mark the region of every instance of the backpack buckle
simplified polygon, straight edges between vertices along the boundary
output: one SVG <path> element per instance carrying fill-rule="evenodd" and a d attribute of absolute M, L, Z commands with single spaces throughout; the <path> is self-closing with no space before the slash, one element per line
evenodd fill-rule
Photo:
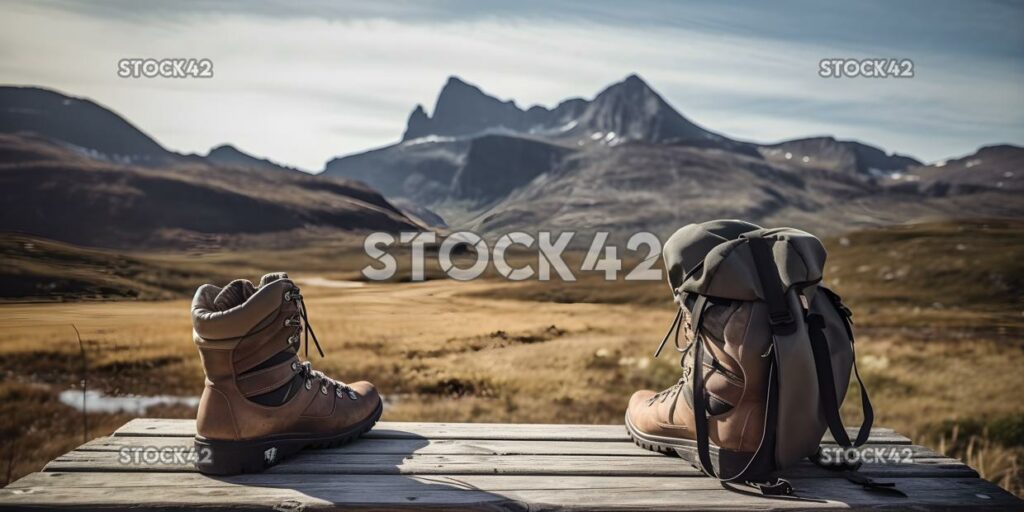
<path fill-rule="evenodd" d="M 769 314 L 769 324 L 774 327 L 775 326 L 788 325 L 793 323 L 794 319 L 791 313 L 788 310 L 783 312 L 773 312 Z"/>

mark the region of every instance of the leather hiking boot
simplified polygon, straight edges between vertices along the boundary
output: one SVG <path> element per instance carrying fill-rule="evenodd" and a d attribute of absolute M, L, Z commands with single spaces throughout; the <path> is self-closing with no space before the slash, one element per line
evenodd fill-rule
<path fill-rule="evenodd" d="M 258 287 L 246 280 L 235 280 L 223 288 L 207 284 L 198 288 L 191 306 L 195 342 L 200 352 L 206 378 L 197 416 L 196 465 L 201 473 L 224 475 L 259 471 L 306 447 L 329 447 L 352 440 L 371 429 L 382 413 L 382 401 L 373 384 L 363 381 L 347 384 L 327 377 L 297 357 L 304 333 L 307 353 L 310 335 L 321 357 L 323 352 L 309 323 L 304 303 L 298 287 L 283 273 L 264 275 Z"/>
<path fill-rule="evenodd" d="M 769 362 L 756 350 L 740 350 L 744 332 L 737 327 L 745 325 L 750 313 L 749 306 L 736 303 L 730 305 L 713 305 L 707 311 L 702 332 L 707 344 L 702 356 L 703 361 L 708 430 L 712 456 L 720 473 L 734 474 L 744 469 L 758 447 L 764 430 L 765 392 L 748 383 L 765 381 Z M 684 331 L 689 342 L 692 338 L 687 311 L 682 310 L 662 343 L 662 348 L 672 333 L 676 331 L 676 349 L 681 353 L 682 375 L 676 384 L 660 392 L 641 390 L 632 394 L 625 416 L 626 430 L 639 447 L 662 453 L 676 454 L 698 467 L 692 381 L 694 362 L 692 343 L 679 347 L 679 331 Z"/>

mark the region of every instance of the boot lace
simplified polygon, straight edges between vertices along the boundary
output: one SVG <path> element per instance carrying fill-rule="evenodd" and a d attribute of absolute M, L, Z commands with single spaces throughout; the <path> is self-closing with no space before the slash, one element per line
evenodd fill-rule
<path fill-rule="evenodd" d="M 289 345 L 295 345 L 297 353 L 299 344 L 303 342 L 305 356 L 308 360 L 309 354 L 309 343 L 310 337 L 321 358 L 326 356 L 309 321 L 306 307 L 302 296 L 298 287 L 294 287 L 284 294 L 284 301 L 295 301 L 299 315 L 294 315 L 285 320 L 285 326 L 296 327 L 294 334 L 288 338 Z M 326 395 L 332 386 L 336 396 L 340 398 L 346 396 L 352 400 L 358 400 L 358 395 L 353 389 L 343 382 L 332 379 L 319 370 L 314 370 L 310 361 L 297 362 L 292 363 L 292 369 L 302 375 L 304 379 L 304 384 L 307 390 L 312 388 L 313 381 L 320 380 L 320 392 Z"/>
<path fill-rule="evenodd" d="M 655 359 L 659 357 L 670 337 L 674 336 L 674 344 L 676 351 L 680 353 L 680 367 L 685 369 L 685 359 L 687 354 L 695 342 L 692 339 L 685 347 L 681 347 L 679 337 L 684 318 L 684 312 L 682 307 L 680 307 L 668 331 L 663 338 L 654 354 Z"/>
<path fill-rule="evenodd" d="M 674 400 L 676 399 L 683 388 L 688 381 L 690 374 L 690 366 L 683 366 L 683 375 L 678 379 L 677 383 L 655 394 L 655 395 L 648 399 L 647 404 L 652 406 L 656 401 L 664 402 L 670 398 Z"/>
<path fill-rule="evenodd" d="M 693 340 L 687 343 L 685 347 L 681 347 L 679 337 L 682 325 L 684 321 L 684 312 L 682 307 L 680 307 L 668 331 L 663 338 L 655 352 L 653 357 L 658 358 L 666 345 L 669 338 L 674 336 L 674 348 L 680 355 L 680 360 L 679 364 L 683 371 L 683 375 L 675 384 L 668 388 L 657 393 L 647 401 L 647 405 L 652 405 L 658 401 L 664 402 L 671 397 L 674 399 L 678 396 L 689 377 L 690 372 L 690 368 L 685 364 L 686 356 L 693 345 Z"/>

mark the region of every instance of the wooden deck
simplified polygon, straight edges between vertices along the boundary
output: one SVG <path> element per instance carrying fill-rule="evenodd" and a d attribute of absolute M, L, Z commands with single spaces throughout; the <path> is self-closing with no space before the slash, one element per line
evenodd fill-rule
<path fill-rule="evenodd" d="M 341 448 L 304 452 L 260 474 L 215 478 L 199 475 L 190 464 L 171 460 L 166 463 L 124 462 L 131 449 L 189 449 L 195 421 L 139 419 L 129 422 L 110 437 L 93 440 L 48 464 L 42 472 L 29 475 L 0 490 L 0 509 L 104 509 L 160 510 L 204 508 L 288 510 L 413 509 L 417 508 L 510 510 L 575 509 L 656 510 L 856 508 L 936 509 L 963 508 L 1024 509 L 1024 502 L 978 477 L 975 471 L 958 461 L 910 443 L 907 438 L 888 429 L 873 429 L 871 446 L 907 448 L 913 453 L 913 464 L 866 464 L 861 471 L 868 476 L 894 480 L 907 497 L 867 491 L 807 462 L 786 474 L 798 492 L 799 498 L 769 498 L 728 491 L 677 458 L 659 455 L 633 446 L 622 426 L 419 423 L 382 422 L 362 440 Z"/>

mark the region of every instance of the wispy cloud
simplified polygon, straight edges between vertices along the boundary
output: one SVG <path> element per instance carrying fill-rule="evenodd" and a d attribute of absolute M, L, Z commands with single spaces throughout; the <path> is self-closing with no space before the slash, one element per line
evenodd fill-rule
<path fill-rule="evenodd" d="M 533 0 L 499 5 L 462 1 L 339 4 L 335 2 L 107 2 L 99 6 L 65 2 L 30 4 L 6 2 L 0 26 L 0 82 L 40 85 L 92 98 L 120 112 L 170 148 L 200 153 L 224 141 L 266 157 L 318 171 L 329 157 L 391 143 L 400 137 L 406 117 L 417 102 L 430 108 L 447 75 L 456 74 L 498 96 L 522 104 L 552 105 L 570 96 L 591 96 L 604 86 L 636 71 L 687 117 L 713 130 L 747 139 L 768 141 L 824 133 L 867 141 L 929 160 L 967 152 L 986 142 L 1024 142 L 1024 41 L 1022 8 L 995 2 L 933 3 L 873 2 L 831 7 L 795 2 L 764 4 L 571 2 L 555 10 Z M 116 78 L 115 65 L 121 57 L 205 56 L 215 62 L 214 80 L 132 80 Z M 907 57 L 915 60 L 917 76 L 911 80 L 821 79 L 816 75 L 818 59 L 830 57 Z"/>

